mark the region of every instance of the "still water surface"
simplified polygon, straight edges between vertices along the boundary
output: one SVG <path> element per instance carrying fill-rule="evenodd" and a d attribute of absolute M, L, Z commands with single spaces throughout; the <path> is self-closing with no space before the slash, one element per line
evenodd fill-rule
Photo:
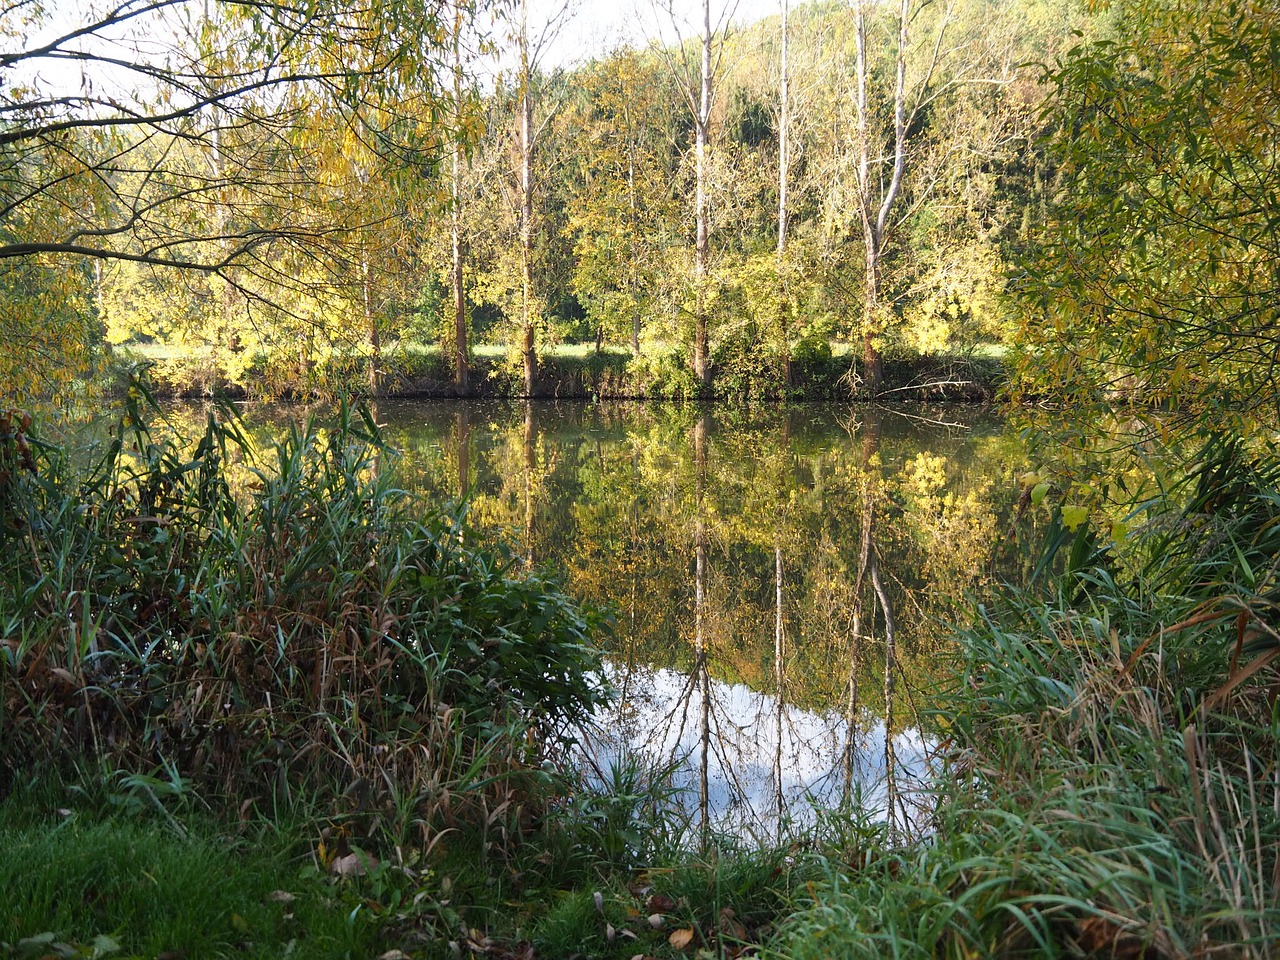
<path fill-rule="evenodd" d="M 852 798 L 899 823 L 914 816 L 913 795 L 927 773 L 929 690 L 954 670 L 954 651 L 945 624 L 964 615 L 964 596 L 1002 577 L 994 558 L 1016 499 L 1023 453 L 998 416 L 978 408 L 875 408 L 821 405 L 753 410 L 648 405 L 383 403 L 376 413 L 388 440 L 400 451 L 403 484 L 438 499 L 468 498 L 471 522 L 483 531 L 506 531 L 526 564 L 548 564 L 562 572 L 571 593 L 615 609 L 618 630 L 610 645 L 609 672 L 623 696 L 586 738 L 585 761 L 604 771 L 621 757 L 672 765 L 693 825 L 756 835 L 773 835 L 784 821 L 808 819 L 812 801 L 831 806 Z"/>

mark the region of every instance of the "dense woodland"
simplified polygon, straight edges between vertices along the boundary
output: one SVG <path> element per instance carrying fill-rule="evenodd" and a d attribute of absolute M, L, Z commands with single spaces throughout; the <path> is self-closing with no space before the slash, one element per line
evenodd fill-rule
<path fill-rule="evenodd" d="M 385 373 L 437 348 L 436 364 L 466 393 L 476 344 L 506 344 L 512 377 L 530 394 L 538 392 L 537 358 L 559 343 L 629 350 L 641 381 L 682 396 L 756 383 L 778 390 L 797 380 L 791 363 L 821 367 L 835 347 L 865 361 L 852 380 L 875 386 L 883 358 L 965 353 L 1010 342 L 1019 312 L 1005 300 L 1012 266 L 1063 191 L 1061 109 L 1047 106 L 1046 66 L 1086 34 L 1109 35 L 1117 15 L 1021 0 L 941 3 L 805 4 L 740 28 L 715 8 L 692 24 L 656 6 L 648 13 L 660 36 L 647 48 L 598 51 L 574 66 L 546 62 L 547 43 L 576 11 L 562 8 L 540 18 L 521 4 L 375 3 L 350 9 L 282 11 L 273 5 L 133 3 L 81 14 L 84 27 L 29 3 L 7 11 L 5 245 L 10 383 L 41 394 L 84 372 L 102 345 L 146 346 L 208 383 L 213 372 L 255 394 L 331 392 L 341 370 L 376 394 Z"/>

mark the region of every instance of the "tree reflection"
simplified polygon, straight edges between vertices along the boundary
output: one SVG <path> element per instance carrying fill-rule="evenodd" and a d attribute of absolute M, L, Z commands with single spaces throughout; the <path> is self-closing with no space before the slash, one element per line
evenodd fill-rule
<path fill-rule="evenodd" d="M 615 607 L 618 628 L 611 659 L 630 712 L 618 737 L 655 757 L 686 756 L 685 780 L 700 842 L 708 842 L 726 813 L 769 833 L 803 809 L 806 791 L 827 804 L 862 796 L 900 829 L 910 828 L 904 785 L 920 772 L 918 724 L 910 701 L 946 675 L 947 638 L 940 624 L 956 611 L 957 599 L 991 576 L 991 547 L 1013 504 L 1019 451 L 994 422 L 975 418 L 961 430 L 907 421 L 899 411 L 864 409 L 847 429 L 832 409 L 815 407 L 749 412 L 728 409 L 482 404 L 394 404 L 379 405 L 389 442 L 402 450 L 402 484 L 442 499 L 470 497 L 469 517 L 478 536 L 515 533 L 523 561 L 562 569 L 574 594 Z M 277 426 L 254 427 L 267 441 Z"/>

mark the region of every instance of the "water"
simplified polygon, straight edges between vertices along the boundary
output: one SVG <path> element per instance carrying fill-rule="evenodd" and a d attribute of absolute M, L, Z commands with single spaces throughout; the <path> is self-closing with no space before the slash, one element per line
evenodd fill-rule
<path fill-rule="evenodd" d="M 999 416 L 979 408 L 815 406 L 740 408 L 685 405 L 419 402 L 381 402 L 375 413 L 389 443 L 399 450 L 398 480 L 436 501 L 465 499 L 478 536 L 506 536 L 523 564 L 546 564 L 560 571 L 572 594 L 615 611 L 616 635 L 608 640 L 608 674 L 621 694 L 616 706 L 584 734 L 581 761 L 604 776 L 620 760 L 669 768 L 693 829 L 720 829 L 757 837 L 777 836 L 783 823 L 809 823 L 814 803 L 831 808 L 854 798 L 873 816 L 912 825 L 940 725 L 927 719 L 936 686 L 955 676 L 957 652 L 946 624 L 970 616 L 967 597 L 1017 573 L 1000 567 L 1017 500 L 1026 456 Z M 249 434 L 270 440 L 297 408 L 257 407 L 244 412 Z"/>
<path fill-rule="evenodd" d="M 811 816 L 811 802 L 831 806 L 852 798 L 901 825 L 917 816 L 914 799 L 925 778 L 935 727 L 921 723 L 933 687 L 955 672 L 955 653 L 945 623 L 967 611 L 964 597 L 999 578 L 995 552 L 1016 501 L 1023 454 L 997 416 L 974 408 L 859 408 L 823 405 L 752 410 L 642 405 L 400 403 L 382 403 L 376 413 L 390 442 L 404 452 L 399 469 L 406 485 L 439 499 L 467 496 L 472 521 L 483 531 L 508 533 L 526 563 L 548 564 L 562 572 L 572 593 L 616 610 L 617 632 L 610 644 L 609 671 L 622 699 L 584 738 L 585 761 L 603 772 L 622 757 L 661 765 L 671 763 L 692 824 L 762 836 Z"/>

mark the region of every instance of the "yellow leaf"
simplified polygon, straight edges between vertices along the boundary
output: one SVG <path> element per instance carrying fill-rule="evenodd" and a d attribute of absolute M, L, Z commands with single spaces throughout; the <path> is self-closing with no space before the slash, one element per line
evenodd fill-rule
<path fill-rule="evenodd" d="M 1061 509 L 1062 522 L 1065 528 L 1073 532 L 1077 530 L 1080 526 L 1088 517 L 1088 508 L 1076 505 L 1063 505 Z"/>
<path fill-rule="evenodd" d="M 682 928 L 674 931 L 669 935 L 668 940 L 671 946 L 678 950 L 686 950 L 694 940 L 695 932 L 693 928 Z"/>

